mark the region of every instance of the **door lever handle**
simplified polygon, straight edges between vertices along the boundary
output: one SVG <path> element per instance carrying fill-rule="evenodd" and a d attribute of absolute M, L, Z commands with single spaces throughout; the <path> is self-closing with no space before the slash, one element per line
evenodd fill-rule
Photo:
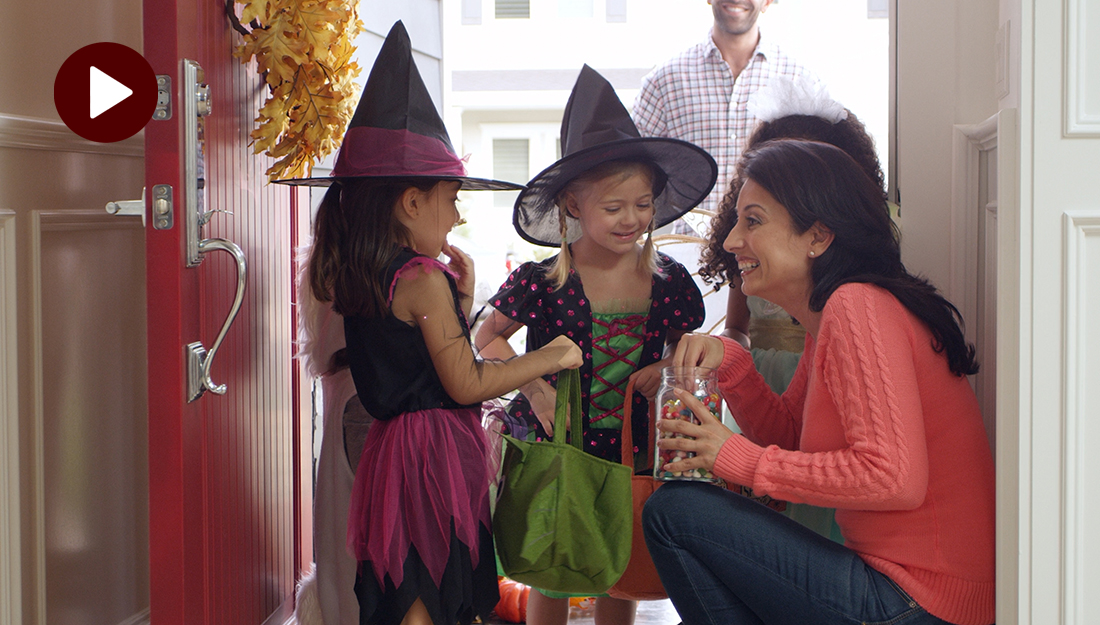
<path fill-rule="evenodd" d="M 244 252 L 237 244 L 222 238 L 210 238 L 200 241 L 198 247 L 200 254 L 212 251 L 225 251 L 233 256 L 237 265 L 237 285 L 235 298 L 225 321 L 221 329 L 209 351 L 204 348 L 201 342 L 195 342 L 188 345 L 186 349 L 188 366 L 188 402 L 196 400 L 207 390 L 216 394 L 222 395 L 226 393 L 227 388 L 225 384 L 216 385 L 211 378 L 211 369 L 214 358 L 223 340 L 241 308 L 246 282 L 247 267 Z"/>

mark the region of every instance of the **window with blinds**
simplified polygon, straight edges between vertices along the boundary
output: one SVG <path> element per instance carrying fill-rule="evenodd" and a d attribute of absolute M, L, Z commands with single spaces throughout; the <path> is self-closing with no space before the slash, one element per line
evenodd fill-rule
<path fill-rule="evenodd" d="M 529 139 L 493 139 L 493 177 L 499 180 L 522 184 L 527 182 L 529 178 Z M 494 199 L 494 206 L 511 206 L 515 201 L 518 192 L 505 192 L 499 191 L 493 193 Z"/>
<path fill-rule="evenodd" d="M 495 17 L 498 19 L 530 19 L 530 0 L 495 0 Z"/>

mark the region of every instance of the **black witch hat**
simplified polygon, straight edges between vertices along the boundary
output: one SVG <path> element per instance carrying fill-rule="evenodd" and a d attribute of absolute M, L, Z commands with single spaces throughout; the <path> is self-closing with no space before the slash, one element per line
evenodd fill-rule
<path fill-rule="evenodd" d="M 578 175 L 605 162 L 620 160 L 645 162 L 653 167 L 657 176 L 655 183 L 655 229 L 666 225 L 698 205 L 709 194 L 717 179 L 717 164 L 705 150 L 691 143 L 677 139 L 654 137 L 643 138 L 609 82 L 589 66 L 583 65 L 565 109 L 560 134 L 563 157 L 531 179 L 517 198 L 513 214 L 513 224 L 522 238 L 537 245 L 557 247 L 562 243 L 557 196 Z M 571 243 L 581 236 L 579 223 L 574 219 L 567 219 L 566 242 Z"/>
<path fill-rule="evenodd" d="M 348 126 L 331 175 L 324 177 L 280 180 L 276 182 L 294 185 L 325 186 L 342 179 L 365 178 L 429 178 L 461 181 L 463 190 L 521 190 L 522 185 L 467 176 L 463 162 L 456 154 L 442 120 L 433 103 L 414 61 L 409 36 L 401 21 L 397 21 L 390 30 L 376 58 L 354 115 Z"/>

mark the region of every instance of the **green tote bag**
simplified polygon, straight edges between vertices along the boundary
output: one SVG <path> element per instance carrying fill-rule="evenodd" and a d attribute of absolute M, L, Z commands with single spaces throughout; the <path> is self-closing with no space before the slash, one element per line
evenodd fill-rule
<path fill-rule="evenodd" d="M 579 375 L 576 369 L 559 373 L 553 441 L 549 442 L 526 442 L 505 435 L 503 475 L 493 521 L 496 548 L 504 574 L 511 579 L 542 589 L 568 593 L 603 593 L 621 577 L 630 559 L 632 539 L 632 502 L 631 469 L 623 464 L 600 459 L 582 451 Z M 571 443 L 565 442 L 568 418 Z"/>

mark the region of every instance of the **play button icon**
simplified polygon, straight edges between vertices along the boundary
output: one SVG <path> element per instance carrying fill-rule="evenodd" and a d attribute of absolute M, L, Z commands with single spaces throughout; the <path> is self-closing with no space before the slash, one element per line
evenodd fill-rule
<path fill-rule="evenodd" d="M 109 76 L 97 67 L 93 66 L 90 69 L 90 86 L 89 90 L 90 108 L 89 117 L 94 119 L 103 113 L 129 97 L 133 94 L 133 90 Z"/>
<path fill-rule="evenodd" d="M 106 42 L 89 45 L 76 51 L 65 61 L 58 72 L 54 86 L 55 105 L 62 120 L 73 132 L 89 140 L 106 143 L 120 141 L 136 134 L 151 118 L 157 103 L 157 81 L 151 67 L 139 53 L 124 45 Z"/>

